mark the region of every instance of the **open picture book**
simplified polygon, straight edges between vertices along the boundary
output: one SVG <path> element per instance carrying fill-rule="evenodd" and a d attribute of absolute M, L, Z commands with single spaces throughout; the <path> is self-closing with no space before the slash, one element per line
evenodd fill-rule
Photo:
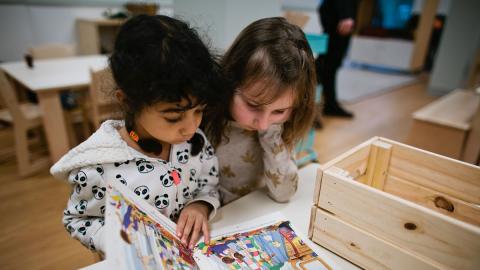
<path fill-rule="evenodd" d="M 211 231 L 211 239 L 208 244 L 204 243 L 202 237 L 193 250 L 188 249 L 175 235 L 176 224 L 163 215 L 157 210 L 126 187 L 120 184 L 110 183 L 108 187 L 108 192 L 106 216 L 106 259 L 112 269 L 201 269 L 205 270 L 236 269 L 292 269 L 329 270 L 334 269 L 331 264 L 318 256 L 318 252 L 314 252 L 301 235 L 297 234 L 290 222 L 279 213 L 275 213 L 229 227 Z"/>

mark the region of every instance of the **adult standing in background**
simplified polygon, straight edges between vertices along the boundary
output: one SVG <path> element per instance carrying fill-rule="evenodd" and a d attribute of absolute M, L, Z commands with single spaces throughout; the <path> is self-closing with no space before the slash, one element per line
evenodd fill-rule
<path fill-rule="evenodd" d="M 354 117 L 352 113 L 343 109 L 337 101 L 336 92 L 336 82 L 337 70 L 341 67 L 343 59 L 349 46 L 350 39 L 354 29 L 358 4 L 358 0 L 324 0 L 317 9 L 324 32 L 329 36 L 327 53 L 319 56 L 316 60 L 317 81 L 323 85 L 323 91 L 324 103 L 323 114 L 327 116 L 336 116 L 349 118 Z"/>

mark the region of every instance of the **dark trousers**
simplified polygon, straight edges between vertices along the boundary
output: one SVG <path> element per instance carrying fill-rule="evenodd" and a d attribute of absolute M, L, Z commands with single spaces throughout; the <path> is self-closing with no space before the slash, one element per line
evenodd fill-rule
<path fill-rule="evenodd" d="M 336 82 L 337 70 L 340 68 L 348 48 L 351 36 L 342 36 L 337 34 L 336 30 L 327 32 L 329 36 L 327 53 L 323 55 L 319 55 L 316 60 L 316 70 L 317 80 L 319 84 L 323 85 L 323 92 L 324 104 L 325 108 L 338 106 L 336 94 Z"/>

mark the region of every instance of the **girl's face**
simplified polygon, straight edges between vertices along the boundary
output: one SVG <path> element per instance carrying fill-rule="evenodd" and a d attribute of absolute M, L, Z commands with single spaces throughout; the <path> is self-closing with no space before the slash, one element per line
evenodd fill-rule
<path fill-rule="evenodd" d="M 268 104 L 262 105 L 262 100 L 254 95 L 254 93 L 258 93 L 257 88 L 263 86 L 257 83 L 249 87 L 237 90 L 234 95 L 231 109 L 230 110 L 233 118 L 243 129 L 250 130 L 263 131 L 269 128 L 273 124 L 282 123 L 288 120 L 292 110 L 294 100 L 293 89 L 286 89 L 282 95 L 272 102 Z"/>
<path fill-rule="evenodd" d="M 187 108 L 188 102 L 185 98 L 182 101 L 177 103 L 167 102 L 160 102 L 154 105 L 148 107 L 143 110 L 137 119 L 137 124 L 156 139 L 169 144 L 177 144 L 182 143 L 192 138 L 201 122 L 205 105 L 198 105 L 195 107 L 189 109 Z"/>

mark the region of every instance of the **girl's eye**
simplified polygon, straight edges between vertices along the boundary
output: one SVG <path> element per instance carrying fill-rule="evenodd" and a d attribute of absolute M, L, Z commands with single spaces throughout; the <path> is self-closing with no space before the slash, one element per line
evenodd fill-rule
<path fill-rule="evenodd" d="M 247 107 L 248 106 L 250 110 L 255 111 L 260 111 L 261 109 L 261 107 L 260 106 L 249 103 L 247 103 Z"/>
<path fill-rule="evenodd" d="M 274 113 L 272 114 L 280 115 L 285 113 L 287 111 L 285 110 L 277 110 L 272 112 Z"/>
<path fill-rule="evenodd" d="M 179 122 L 182 118 L 183 117 L 179 117 L 171 119 L 169 118 L 165 118 L 166 121 L 170 123 L 175 123 Z"/>

